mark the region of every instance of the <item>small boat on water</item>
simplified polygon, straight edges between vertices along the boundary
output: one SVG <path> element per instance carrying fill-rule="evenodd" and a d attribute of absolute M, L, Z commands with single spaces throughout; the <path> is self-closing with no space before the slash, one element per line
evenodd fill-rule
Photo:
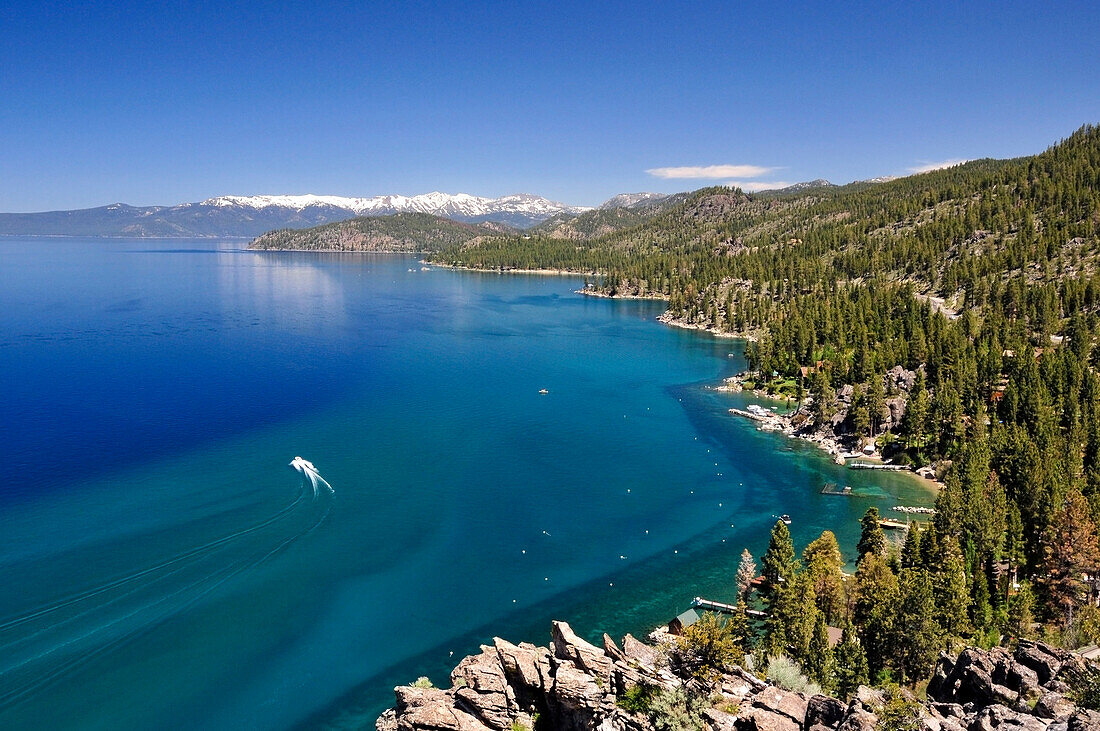
<path fill-rule="evenodd" d="M 549 393 L 548 389 L 542 388 L 544 389 L 540 389 L 538 393 L 544 395 Z"/>
<path fill-rule="evenodd" d="M 790 526 L 792 522 L 790 516 L 786 514 L 784 514 L 780 516 L 780 520 L 786 525 Z"/>

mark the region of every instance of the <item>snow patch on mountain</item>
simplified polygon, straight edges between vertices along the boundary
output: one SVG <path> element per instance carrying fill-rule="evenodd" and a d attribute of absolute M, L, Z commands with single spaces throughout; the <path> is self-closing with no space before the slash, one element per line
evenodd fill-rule
<path fill-rule="evenodd" d="M 357 215 L 382 215 L 404 212 L 417 212 L 462 219 L 486 219 L 503 214 L 513 217 L 542 219 L 561 213 L 576 214 L 590 209 L 584 207 L 570 206 L 530 194 L 516 194 L 495 198 L 479 197 L 464 193 L 448 194 L 437 191 L 414 196 L 386 195 L 365 198 L 317 195 L 258 195 L 244 196 L 226 195 L 205 200 L 200 205 L 216 207 L 239 207 L 259 210 L 277 208 L 301 211 L 316 207 L 331 207 L 350 211 Z"/>
<path fill-rule="evenodd" d="M 648 192 L 641 192 L 637 193 L 626 193 L 617 195 L 609 199 L 599 206 L 600 209 L 625 208 L 629 208 L 642 203 L 649 202 L 654 202 L 669 197 L 665 194 Z"/>

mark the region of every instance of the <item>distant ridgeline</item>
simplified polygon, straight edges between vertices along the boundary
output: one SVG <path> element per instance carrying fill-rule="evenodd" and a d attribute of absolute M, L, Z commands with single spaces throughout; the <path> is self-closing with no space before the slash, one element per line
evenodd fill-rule
<path fill-rule="evenodd" d="M 425 213 L 401 213 L 387 216 L 362 217 L 306 229 L 281 229 L 264 234 L 251 242 L 248 248 L 255 249 L 366 252 L 435 252 L 468 244 L 484 237 L 498 235 L 510 229 L 502 224 L 489 223 L 469 224 Z"/>
<path fill-rule="evenodd" d="M 1100 514 L 1100 378 L 1095 371 L 1100 301 L 1100 128 L 1087 125 L 1040 155 L 1010 160 L 982 160 L 902 179 L 754 195 L 713 187 L 619 212 L 593 210 L 571 218 L 552 219 L 523 235 L 470 239 L 432 255 L 437 262 L 480 268 L 553 268 L 593 275 L 597 290 L 606 295 L 658 295 L 669 299 L 669 321 L 755 337 L 746 352 L 758 387 L 805 389 L 814 401 L 802 430 L 846 432 L 871 441 L 899 463 L 935 464 L 945 476 L 930 545 L 959 545 L 969 592 L 966 621 L 939 630 L 943 645 L 1004 631 L 1032 611 L 1069 645 L 1100 641 L 1100 551 L 1096 527 Z M 886 373 L 913 375 L 903 387 Z"/>

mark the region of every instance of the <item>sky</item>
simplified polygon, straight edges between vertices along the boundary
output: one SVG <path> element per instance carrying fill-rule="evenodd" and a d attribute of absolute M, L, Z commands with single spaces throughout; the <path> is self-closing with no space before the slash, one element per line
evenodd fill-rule
<path fill-rule="evenodd" d="M 1100 2 L 737 2 L 358 2 L 21 2 L 0 2 L 0 212 L 57 210 L 123 203 L 171 205 L 226 194 L 410 195 L 434 191 L 492 196 L 528 191 L 574 205 L 594 205 L 620 192 L 671 192 L 733 182 L 750 189 L 819 178 L 841 183 L 885 175 L 903 175 L 952 161 L 1036 154 L 1086 123 L 1100 123 Z"/>

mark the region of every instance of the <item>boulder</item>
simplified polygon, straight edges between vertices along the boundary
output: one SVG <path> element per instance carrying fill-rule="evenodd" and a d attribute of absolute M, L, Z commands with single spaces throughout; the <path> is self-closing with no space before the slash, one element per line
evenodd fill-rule
<path fill-rule="evenodd" d="M 1061 668 L 1062 664 L 1058 651 L 1044 643 L 1025 640 L 1021 640 L 1015 652 L 1015 661 L 1029 668 L 1035 672 L 1041 685 L 1045 685 L 1056 676 Z"/>
<path fill-rule="evenodd" d="M 382 713 L 376 721 L 376 731 L 397 731 L 398 725 L 395 708 L 389 708 Z"/>
<path fill-rule="evenodd" d="M 499 662 L 508 683 L 513 689 L 517 701 L 522 708 L 532 706 L 545 692 L 545 677 L 539 666 L 544 662 L 548 672 L 549 668 L 549 650 L 526 643 L 514 645 L 500 638 L 494 638 L 493 642 Z"/>
<path fill-rule="evenodd" d="M 1097 731 L 1100 727 L 1100 712 L 1089 710 L 1079 710 L 1075 715 L 1068 720 L 1067 727 L 1067 731 Z"/>
<path fill-rule="evenodd" d="M 847 709 L 846 705 L 838 699 L 818 694 L 811 697 L 807 704 L 804 726 L 808 731 L 824 731 L 828 729 L 836 729 L 843 719 Z"/>
<path fill-rule="evenodd" d="M 603 633 L 603 649 L 605 654 L 613 661 L 625 661 L 626 657 L 613 640 L 607 633 Z"/>
<path fill-rule="evenodd" d="M 652 647 L 639 641 L 630 634 L 628 634 L 623 637 L 622 646 L 623 653 L 627 660 L 648 668 L 654 668 L 657 663 L 657 659 L 659 655 L 658 651 Z"/>
<path fill-rule="evenodd" d="M 398 731 L 488 731 L 490 729 L 473 716 L 454 706 L 452 696 L 444 691 L 433 688 L 399 687 L 395 689 L 397 725 Z"/>
<path fill-rule="evenodd" d="M 1040 697 L 1033 710 L 1034 715 L 1040 718 L 1066 722 L 1071 717 L 1075 715 L 1078 709 L 1076 705 L 1059 693 L 1051 691 L 1045 693 Z"/>
<path fill-rule="evenodd" d="M 567 661 L 558 666 L 548 700 L 548 704 L 553 728 L 563 731 L 580 731 L 594 728 L 602 721 L 602 716 L 614 709 L 613 701 L 609 701 L 603 690 L 597 683 L 594 677 Z"/>
<path fill-rule="evenodd" d="M 738 717 L 717 709 L 711 708 L 703 711 L 703 717 L 708 731 L 737 731 Z"/>
<path fill-rule="evenodd" d="M 753 707 L 740 714 L 736 727 L 740 731 L 801 731 L 802 725 L 783 714 L 760 707 Z"/>
<path fill-rule="evenodd" d="M 1023 731 L 1045 731 L 1048 724 L 1028 714 L 1019 713 L 999 704 L 993 704 L 982 709 L 968 727 L 969 731 L 992 731 L 996 729 L 1019 729 Z"/>
<path fill-rule="evenodd" d="M 864 709 L 857 703 L 853 703 L 849 708 L 843 720 L 836 731 L 876 731 L 878 724 L 878 716 Z"/>
<path fill-rule="evenodd" d="M 552 643 L 554 656 L 559 659 L 573 662 L 580 669 L 605 681 L 609 681 L 612 664 L 611 659 L 606 656 L 602 650 L 587 642 L 575 634 L 567 622 L 555 621 L 552 624 Z"/>
<path fill-rule="evenodd" d="M 800 729 L 805 720 L 808 706 L 806 699 L 799 694 L 787 691 L 777 687 L 768 687 L 757 694 L 751 703 L 754 708 L 763 709 L 775 714 L 783 715 L 797 724 Z"/>

